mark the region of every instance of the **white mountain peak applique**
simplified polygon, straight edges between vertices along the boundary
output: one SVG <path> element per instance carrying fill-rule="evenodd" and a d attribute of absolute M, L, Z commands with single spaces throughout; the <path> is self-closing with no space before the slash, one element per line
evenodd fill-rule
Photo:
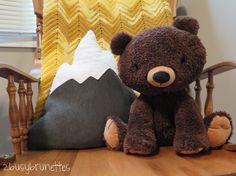
<path fill-rule="evenodd" d="M 50 92 L 51 93 L 57 88 L 67 81 L 71 79 L 73 79 L 77 81 L 77 82 L 81 84 L 87 79 L 90 77 L 92 77 L 98 80 L 108 69 L 112 69 L 116 74 L 118 73 L 117 66 L 117 64 L 110 50 L 102 50 L 99 46 L 97 42 L 96 37 L 93 31 L 89 30 L 86 34 L 81 40 L 78 46 L 75 51 L 74 56 L 73 62 L 71 65 L 67 63 L 62 64 L 59 68 L 54 78 Z"/>

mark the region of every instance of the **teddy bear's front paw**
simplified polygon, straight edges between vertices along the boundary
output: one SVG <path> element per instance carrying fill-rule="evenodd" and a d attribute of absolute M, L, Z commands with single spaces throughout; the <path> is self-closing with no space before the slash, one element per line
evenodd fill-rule
<path fill-rule="evenodd" d="M 196 154 L 204 150 L 209 148 L 209 141 L 206 134 L 200 134 L 202 135 L 190 136 L 180 136 L 175 138 L 174 143 L 174 147 L 177 153 L 189 155 L 192 154 Z"/>
<path fill-rule="evenodd" d="M 127 136 L 125 139 L 124 148 L 124 152 L 127 153 L 142 155 L 150 155 L 156 153 L 157 149 L 156 140 L 154 140 L 146 138 L 130 136 Z"/>

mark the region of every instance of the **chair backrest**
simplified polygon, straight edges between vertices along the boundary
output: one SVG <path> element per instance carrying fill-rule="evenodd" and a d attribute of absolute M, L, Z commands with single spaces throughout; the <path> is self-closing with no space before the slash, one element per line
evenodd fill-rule
<path fill-rule="evenodd" d="M 38 118 L 40 116 L 54 76 L 59 66 L 66 61 L 70 63 L 73 57 L 73 52 L 82 36 L 86 33 L 88 29 L 92 29 L 95 32 L 98 42 L 103 49 L 108 49 L 111 38 L 114 34 L 120 31 L 125 31 L 133 35 L 135 35 L 147 28 L 159 25 L 168 25 L 172 24 L 172 20 L 173 18 L 169 2 L 174 10 L 176 6 L 176 0 L 154 0 L 150 1 L 140 0 L 112 0 L 108 1 L 102 0 L 74 0 L 70 1 L 62 0 L 44 0 L 43 17 L 40 8 L 36 8 L 35 10 L 38 20 L 38 46 L 36 56 L 36 58 L 40 58 L 41 42 L 42 31 L 44 34 L 42 38 L 43 43 L 42 48 L 42 72 L 38 100 L 35 111 L 35 117 Z M 34 0 L 35 5 L 42 3 L 42 0 Z M 43 28 L 42 25 L 42 16 L 43 18 Z M 42 7 L 42 4 L 38 6 Z"/>
<path fill-rule="evenodd" d="M 37 37 L 37 59 L 40 59 L 41 57 L 41 50 L 42 34 L 42 28 L 43 12 L 43 0 L 33 0 L 34 10 L 34 12 L 36 16 L 36 21 L 37 29 L 36 27 Z"/>
<path fill-rule="evenodd" d="M 31 75 L 32 75 L 38 78 L 41 76 L 41 56 L 42 40 L 42 36 L 43 28 L 42 30 L 43 24 L 43 0 L 33 0 L 34 12 L 36 16 L 36 27 L 37 41 L 37 45 L 35 51 L 34 60 L 31 71 L 30 70 Z"/>
<path fill-rule="evenodd" d="M 36 16 L 36 21 L 37 29 L 36 27 L 37 39 L 37 46 L 35 54 L 35 60 L 40 60 L 41 58 L 42 39 L 42 35 L 43 29 L 42 31 L 43 21 L 43 0 L 31 0 L 33 1 L 34 11 L 34 12 Z M 177 0 L 168 0 L 174 18 L 176 16 L 176 12 Z"/>
<path fill-rule="evenodd" d="M 41 59 L 42 40 L 42 36 L 43 28 L 42 30 L 43 24 L 43 0 L 33 0 L 34 12 L 36 16 L 36 21 L 37 29 L 36 27 L 37 39 L 37 47 L 35 51 L 35 61 L 33 65 L 32 69 L 41 69 L 41 62 L 39 62 Z M 176 12 L 177 0 L 168 0 L 174 18 L 176 16 Z"/>

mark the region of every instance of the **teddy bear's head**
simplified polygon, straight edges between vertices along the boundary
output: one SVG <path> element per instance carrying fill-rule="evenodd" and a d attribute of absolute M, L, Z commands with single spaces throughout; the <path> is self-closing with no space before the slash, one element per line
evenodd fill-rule
<path fill-rule="evenodd" d="M 111 49 L 113 53 L 120 56 L 118 64 L 119 74 L 124 83 L 131 88 L 147 95 L 157 95 L 164 92 L 173 92 L 183 90 L 200 75 L 206 61 L 206 53 L 205 49 L 197 35 L 199 27 L 197 20 L 190 17 L 182 17 L 184 16 L 175 18 L 173 26 L 162 26 L 146 30 L 138 35 L 134 37 L 122 32 L 113 37 L 111 44 Z"/>

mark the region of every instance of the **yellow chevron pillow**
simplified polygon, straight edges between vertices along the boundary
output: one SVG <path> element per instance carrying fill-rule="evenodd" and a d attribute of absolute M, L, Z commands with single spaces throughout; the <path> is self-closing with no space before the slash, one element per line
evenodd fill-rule
<path fill-rule="evenodd" d="M 62 63 L 67 62 L 71 63 L 73 58 L 73 53 L 80 40 L 89 29 L 93 30 L 95 33 L 99 43 L 102 49 L 109 49 L 109 44 L 111 39 L 114 34 L 120 31 L 124 31 L 134 35 L 142 31 L 147 28 L 158 25 L 168 25 L 172 24 L 172 15 L 168 0 L 69 0 L 44 0 L 43 29 L 42 63 L 42 71 L 41 82 L 39 88 L 38 100 L 35 112 L 35 119 L 41 116 L 45 100 L 47 98 L 53 79 L 58 68 Z"/>

